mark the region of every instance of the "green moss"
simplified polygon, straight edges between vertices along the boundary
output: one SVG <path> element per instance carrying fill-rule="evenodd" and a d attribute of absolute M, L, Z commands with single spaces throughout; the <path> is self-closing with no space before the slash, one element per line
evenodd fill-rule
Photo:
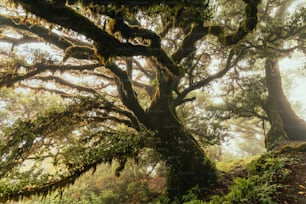
<path fill-rule="evenodd" d="M 231 160 L 227 160 L 216 163 L 217 169 L 223 171 L 228 172 L 234 169 L 240 168 L 244 168 L 253 161 L 259 158 L 261 156 L 259 155 L 254 155 L 256 156 L 251 156 L 243 159 Z"/>
<path fill-rule="evenodd" d="M 280 151 L 282 153 L 297 152 L 306 152 L 306 142 L 301 144 L 298 143 L 294 143 L 288 144 L 282 147 Z"/>
<path fill-rule="evenodd" d="M 306 143 L 296 148 L 297 151 L 300 152 L 306 152 Z"/>

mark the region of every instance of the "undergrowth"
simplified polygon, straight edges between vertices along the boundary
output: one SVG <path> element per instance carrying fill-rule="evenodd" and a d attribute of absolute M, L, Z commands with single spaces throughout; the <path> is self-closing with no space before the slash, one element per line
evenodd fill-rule
<path fill-rule="evenodd" d="M 281 183 L 290 173 L 290 171 L 287 167 L 293 160 L 285 157 L 278 157 L 272 153 L 270 153 L 262 157 L 258 160 L 250 164 L 248 170 L 248 176 L 245 178 L 235 178 L 228 194 L 222 197 L 218 196 L 213 196 L 209 203 L 213 204 L 228 203 L 256 203 L 269 204 L 276 203 L 276 197 L 280 189 L 284 187 Z"/>
<path fill-rule="evenodd" d="M 277 203 L 277 197 L 280 191 L 284 186 L 282 183 L 288 176 L 291 172 L 288 167 L 294 161 L 286 157 L 280 157 L 273 153 L 268 153 L 257 160 L 252 162 L 248 167 L 248 176 L 244 178 L 237 177 L 233 179 L 233 183 L 229 190 L 231 191 L 223 196 L 215 195 L 211 197 L 210 201 L 206 202 L 196 199 L 189 194 L 193 192 L 191 190 L 187 197 L 194 198 L 184 202 L 186 204 L 252 204 L 256 203 L 267 204 L 272 204 Z"/>

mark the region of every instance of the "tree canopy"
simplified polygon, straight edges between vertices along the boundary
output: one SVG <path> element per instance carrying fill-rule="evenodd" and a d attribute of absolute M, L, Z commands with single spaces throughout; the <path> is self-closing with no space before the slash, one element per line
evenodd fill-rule
<path fill-rule="evenodd" d="M 301 6 L 292 14 L 288 9 L 298 1 L 269 0 L 213 1 L 166 0 L 160 1 L 143 1 L 45 0 L 9 0 L 0 3 L 0 69 L 1 105 L 11 116 L 1 113 L 0 150 L 1 154 L 0 169 L 0 200 L 18 199 L 36 194 L 45 195 L 54 190 L 60 190 L 73 183 L 79 176 L 103 163 L 109 163 L 116 159 L 119 163 L 115 174 L 119 175 L 129 157 L 137 160 L 141 149 L 150 148 L 157 152 L 168 168 L 167 186 L 170 197 L 177 196 L 198 185 L 201 192 L 207 191 L 217 180 L 217 169 L 203 151 L 202 145 L 218 142 L 225 134 L 223 120 L 235 117 L 256 117 L 263 121 L 269 122 L 271 127 L 266 140 L 266 146 L 272 150 L 282 139 L 305 139 L 303 134 L 306 130 L 305 122 L 295 115 L 282 91 L 280 75 L 277 65 L 279 57 L 288 56 L 297 51 L 305 53 L 305 8 Z M 228 96 L 220 106 L 212 106 L 215 88 L 213 83 L 219 83 L 222 91 Z M 285 119 L 289 114 L 294 120 L 291 125 L 299 124 L 299 129 L 293 133 Z M 282 113 L 283 109 L 289 111 L 288 115 Z M 44 165 L 53 166 L 49 171 Z"/>

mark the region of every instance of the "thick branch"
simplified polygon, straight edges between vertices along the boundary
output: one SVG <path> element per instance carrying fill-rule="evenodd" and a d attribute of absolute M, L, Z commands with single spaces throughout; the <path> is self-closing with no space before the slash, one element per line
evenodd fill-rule
<path fill-rule="evenodd" d="M 21 18 L 17 17 L 10 17 L 10 18 L 0 15 L 0 24 L 8 26 L 25 31 L 28 31 L 37 35 L 44 39 L 45 41 L 57 46 L 63 50 L 72 45 L 70 41 L 66 40 L 63 38 L 52 32 L 44 27 L 37 25 L 32 25 L 24 23 L 21 23 Z"/>
<path fill-rule="evenodd" d="M 194 43 L 208 34 L 211 34 L 217 37 L 220 42 L 226 46 L 235 44 L 237 43 L 256 27 L 258 19 L 257 16 L 258 9 L 257 8 L 261 0 L 242 0 L 247 4 L 245 9 L 245 13 L 246 17 L 243 23 L 241 24 L 236 32 L 226 35 L 224 29 L 220 26 L 212 26 L 204 27 L 201 25 L 197 25 L 191 28 L 190 32 L 185 37 L 181 46 L 172 56 L 173 60 L 178 63 L 185 57 L 190 53 L 195 50 Z"/>
<path fill-rule="evenodd" d="M 11 43 L 16 46 L 24 43 L 37 42 L 41 41 L 42 38 L 44 41 L 56 46 L 61 49 L 65 51 L 64 61 L 69 57 L 73 57 L 79 59 L 91 59 L 98 60 L 94 53 L 93 46 L 87 43 L 74 39 L 67 37 L 61 36 L 53 32 L 45 27 L 37 25 L 33 25 L 26 22 L 22 22 L 22 19 L 18 17 L 8 17 L 0 15 L 0 24 L 12 27 L 20 30 L 24 35 L 30 33 L 38 36 L 39 38 L 28 36 L 26 36 L 20 39 L 8 38 L 4 38 L 0 39 L 0 41 L 6 41 Z"/>
<path fill-rule="evenodd" d="M 135 92 L 132 87 L 132 85 L 126 72 L 122 70 L 116 65 L 112 63 L 113 64 L 108 64 L 106 67 L 110 69 L 114 74 L 116 77 L 116 82 L 119 94 L 122 101 L 125 106 L 129 109 L 134 112 L 134 113 L 137 117 L 142 123 L 145 121 L 145 112 L 139 103 Z"/>
<path fill-rule="evenodd" d="M 120 32 L 122 36 L 125 40 L 128 40 L 134 38 L 138 38 L 150 40 L 150 47 L 154 48 L 159 49 L 161 44 L 161 39 L 159 35 L 152 31 L 147 29 L 144 29 L 138 26 L 131 26 L 125 23 L 122 14 L 114 14 L 114 12 L 108 12 L 104 14 L 106 15 L 114 19 L 115 19 L 112 32 L 114 33 L 116 32 Z"/>
<path fill-rule="evenodd" d="M 103 62 L 111 57 L 116 56 L 135 56 L 139 55 L 146 56 L 153 56 L 157 58 L 166 68 L 169 73 L 175 75 L 180 75 L 181 73 L 180 69 L 175 64 L 169 56 L 160 48 L 137 45 L 133 45 L 129 43 L 122 43 L 118 40 L 112 35 L 99 28 L 95 24 L 85 17 L 78 13 L 74 10 L 70 8 L 63 6 L 57 6 L 56 3 L 48 3 L 44 1 L 35 0 L 16 0 L 16 2 L 20 3 L 26 10 L 36 15 L 49 21 L 49 22 L 57 24 L 69 29 L 71 29 L 92 39 L 95 43 L 96 53 L 100 60 Z"/>
<path fill-rule="evenodd" d="M 190 53 L 196 49 L 193 44 L 208 34 L 208 30 L 210 30 L 206 27 L 201 26 L 203 25 L 197 25 L 193 27 L 192 27 L 190 31 L 185 37 L 180 47 L 172 56 L 173 60 L 177 63 L 178 63 L 185 57 Z"/>

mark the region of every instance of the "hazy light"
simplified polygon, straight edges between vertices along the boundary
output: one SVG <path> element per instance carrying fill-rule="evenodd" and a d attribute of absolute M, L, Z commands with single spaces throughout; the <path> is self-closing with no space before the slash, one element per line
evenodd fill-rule
<path fill-rule="evenodd" d="M 302 104 L 302 110 L 298 110 L 298 114 L 305 120 L 306 120 L 306 96 L 305 92 L 306 82 L 306 76 L 302 75 L 297 76 L 293 74 L 294 78 L 293 80 L 292 78 L 293 84 L 293 85 L 288 92 L 290 94 L 287 97 L 291 104 L 298 103 Z M 287 74 L 292 72 L 296 72 L 298 69 L 303 67 L 306 63 L 305 55 L 302 53 L 295 52 L 292 56 L 293 57 L 286 57 L 280 60 L 279 63 L 281 74 Z"/>

